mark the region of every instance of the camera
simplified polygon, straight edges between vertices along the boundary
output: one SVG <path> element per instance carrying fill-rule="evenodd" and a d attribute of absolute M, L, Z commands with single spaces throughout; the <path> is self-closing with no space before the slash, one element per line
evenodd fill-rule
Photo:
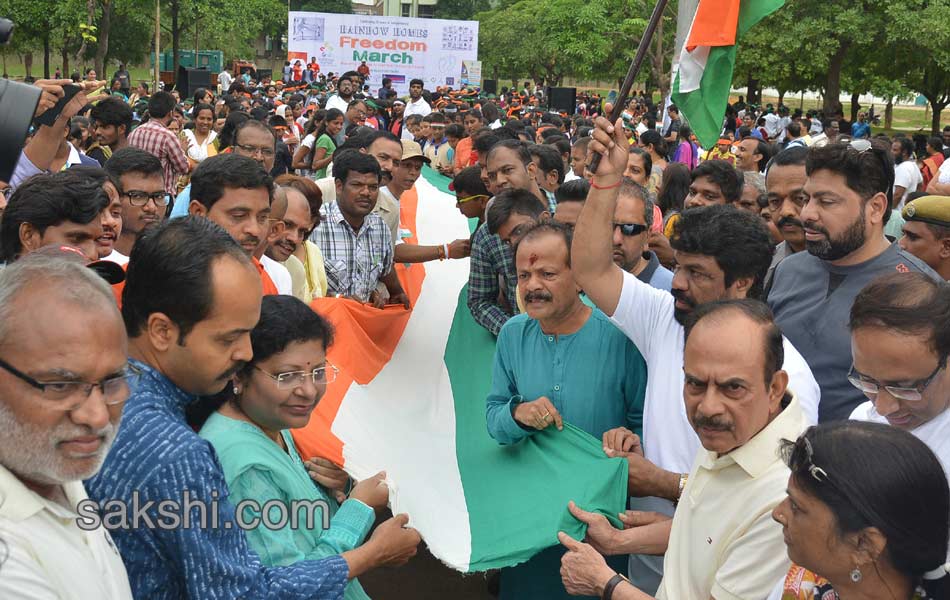
<path fill-rule="evenodd" d="M 40 88 L 0 78 L 0 181 L 9 182 L 18 161 L 38 103 L 42 93 Z M 8 19 L 0 18 L 0 44 L 9 43 L 15 25 Z"/>

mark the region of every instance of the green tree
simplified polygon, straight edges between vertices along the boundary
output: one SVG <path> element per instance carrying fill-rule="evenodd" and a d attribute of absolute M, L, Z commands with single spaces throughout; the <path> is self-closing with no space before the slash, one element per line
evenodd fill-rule
<path fill-rule="evenodd" d="M 478 13 L 487 11 L 491 9 L 491 4 L 490 0 L 440 0 L 435 8 L 435 17 L 441 19 L 471 20 Z"/>
<path fill-rule="evenodd" d="M 932 110 L 931 130 L 935 136 L 940 129 L 942 112 L 950 103 L 950 32 L 945 25 L 950 19 L 950 0 L 907 0 L 899 6 L 889 7 L 887 11 L 887 26 L 885 33 L 887 46 L 892 49 L 892 61 L 905 88 L 922 94 L 930 103 Z"/>
<path fill-rule="evenodd" d="M 351 0 L 304 0 L 297 6 L 296 0 L 291 1 L 292 10 L 299 11 L 319 12 L 345 14 L 353 13 L 353 9 Z"/>
<path fill-rule="evenodd" d="M 497 77 L 514 78 L 527 75 L 535 80 L 557 85 L 567 76 L 584 77 L 623 77 L 647 22 L 641 17 L 648 8 L 647 4 L 625 0 L 594 0 L 581 4 L 571 0 L 521 0 L 475 16 L 480 21 L 479 54 L 489 71 Z"/>

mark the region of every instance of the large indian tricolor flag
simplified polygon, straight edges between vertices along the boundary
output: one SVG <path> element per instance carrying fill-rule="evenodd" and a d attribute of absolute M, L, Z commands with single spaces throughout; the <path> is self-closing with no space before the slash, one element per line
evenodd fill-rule
<path fill-rule="evenodd" d="M 686 117 L 694 133 L 704 148 L 712 148 L 721 134 L 724 115 L 731 87 L 736 54 L 736 41 L 761 20 L 784 5 L 785 0 L 700 0 L 685 44 L 679 58 L 678 69 L 672 88 L 672 99 Z"/>
<path fill-rule="evenodd" d="M 465 572 L 516 565 L 556 542 L 559 529 L 581 539 L 585 528 L 567 512 L 568 500 L 614 518 L 626 502 L 626 462 L 604 457 L 600 441 L 567 424 L 562 432 L 552 429 L 513 446 L 499 446 L 486 432 L 485 401 L 490 387 L 495 338 L 473 321 L 466 304 L 469 259 L 397 266 L 402 284 L 412 300 L 411 312 L 397 306 L 380 310 L 345 299 L 318 299 L 311 306 L 334 323 L 337 336 L 327 358 L 342 371 L 328 389 L 306 428 L 293 432 L 302 456 L 325 456 L 335 461 L 358 480 L 385 469 L 390 489 L 390 504 L 394 513 L 406 512 L 435 556 L 454 569 Z M 458 212 L 446 178 L 426 167 L 416 186 L 401 197 L 401 225 L 407 234 L 406 243 L 437 244 L 469 236 L 473 225 Z"/>

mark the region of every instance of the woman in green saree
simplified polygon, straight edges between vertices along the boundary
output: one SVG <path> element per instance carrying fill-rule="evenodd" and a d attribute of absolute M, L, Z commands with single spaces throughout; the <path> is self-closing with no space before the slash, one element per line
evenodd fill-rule
<path fill-rule="evenodd" d="M 337 371 L 326 359 L 326 351 L 333 338 L 330 324 L 302 302 L 291 296 L 264 296 L 260 321 L 250 334 L 254 357 L 234 378 L 231 396 L 206 420 L 199 433 L 214 446 L 228 483 L 230 499 L 236 506 L 243 523 L 260 523 L 246 531 L 247 541 L 266 566 L 286 565 L 336 554 L 352 555 L 362 544 L 375 520 L 375 510 L 384 508 L 389 500 L 383 472 L 354 486 L 348 497 L 338 504 L 336 494 L 313 481 L 297 451 L 289 429 L 304 427 Z M 415 530 L 402 528 L 406 518 L 400 515 L 381 525 L 363 548 L 372 549 L 360 563 L 363 571 L 377 566 L 404 564 L 414 553 L 419 540 Z M 363 600 L 368 598 L 357 580 L 352 578 L 344 593 L 345 600 Z"/>

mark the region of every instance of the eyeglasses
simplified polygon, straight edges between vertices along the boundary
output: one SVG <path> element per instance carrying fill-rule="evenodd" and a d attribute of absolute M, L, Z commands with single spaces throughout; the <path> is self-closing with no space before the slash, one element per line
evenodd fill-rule
<path fill-rule="evenodd" d="M 919 402 L 922 398 L 922 394 L 935 378 L 940 371 L 945 367 L 948 358 L 943 356 L 933 372 L 927 377 L 907 386 L 898 386 L 884 385 L 857 371 L 852 363 L 851 368 L 847 377 L 850 383 L 866 395 L 872 402 L 876 400 L 882 386 L 893 398 L 910 402 Z"/>
<path fill-rule="evenodd" d="M 128 191 L 120 191 L 120 195 L 128 197 L 131 205 L 138 207 L 143 207 L 147 205 L 150 200 L 154 202 L 157 207 L 166 207 L 171 201 L 171 195 L 165 192 L 148 193 L 143 191 L 133 190 Z"/>
<path fill-rule="evenodd" d="M 0 189 L 0 195 L 1 195 L 5 198 L 9 198 L 12 194 L 14 190 L 11 186 L 6 188 Z"/>
<path fill-rule="evenodd" d="M 326 366 L 316 368 L 311 371 L 295 371 L 282 373 L 275 375 L 267 372 L 255 365 L 254 368 L 260 371 L 277 382 L 277 388 L 283 390 L 295 389 L 305 384 L 307 377 L 310 377 L 313 384 L 318 385 L 330 383 L 334 381 L 338 373 L 338 368 L 327 362 Z"/>
<path fill-rule="evenodd" d="M 255 156 L 259 154 L 264 158 L 270 158 L 275 156 L 275 149 L 268 147 L 261 147 L 250 145 L 236 144 L 235 147 L 239 149 L 247 155 L 250 156 Z"/>
<path fill-rule="evenodd" d="M 614 223 L 614 229 L 619 228 L 622 234 L 627 237 L 639 235 L 640 234 L 647 230 L 647 226 L 643 224 L 631 223 Z"/>
<path fill-rule="evenodd" d="M 133 373 L 130 366 L 123 367 L 123 373 L 94 383 L 79 381 L 61 381 L 41 382 L 20 371 L 5 361 L 0 360 L 0 367 L 21 380 L 40 391 L 42 396 L 53 408 L 67 412 L 79 408 L 91 394 L 93 389 L 100 388 L 105 404 L 114 405 L 124 402 L 128 397 L 128 379 Z"/>
<path fill-rule="evenodd" d="M 478 195 L 474 195 L 459 199 L 457 199 L 457 204 L 461 204 L 472 201 L 484 198 L 487 199 L 491 196 L 480 194 L 476 194 Z"/>

